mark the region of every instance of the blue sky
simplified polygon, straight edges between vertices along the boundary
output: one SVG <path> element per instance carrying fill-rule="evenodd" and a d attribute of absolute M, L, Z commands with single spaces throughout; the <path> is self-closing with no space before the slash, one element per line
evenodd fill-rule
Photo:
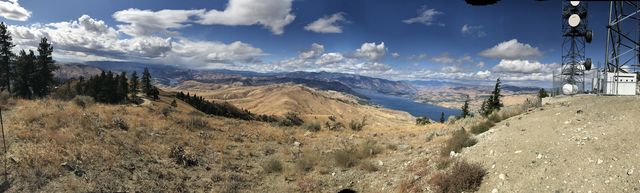
<path fill-rule="evenodd" d="M 561 26 L 564 22 L 560 17 L 562 1 L 504 0 L 489 6 L 469 6 L 462 0 L 404 0 L 400 2 L 396 0 L 221 0 L 210 1 L 192 0 L 179 1 L 159 0 L 117 1 L 95 0 L 56 0 L 54 4 L 39 1 L 0 1 L 0 15 L 9 26 L 19 50 L 33 48 L 39 37 L 49 37 L 57 51 L 54 56 L 57 60 L 78 62 L 96 60 L 132 61 L 174 65 L 190 68 L 221 68 L 258 71 L 328 71 L 352 73 L 397 80 L 426 79 L 489 82 L 499 77 L 514 84 L 548 86 L 551 79 L 550 72 L 560 63 Z M 589 26 L 595 34 L 593 43 L 587 46 L 587 56 L 593 58 L 594 62 L 602 61 L 604 53 L 605 26 L 608 14 L 608 2 L 590 2 Z"/>

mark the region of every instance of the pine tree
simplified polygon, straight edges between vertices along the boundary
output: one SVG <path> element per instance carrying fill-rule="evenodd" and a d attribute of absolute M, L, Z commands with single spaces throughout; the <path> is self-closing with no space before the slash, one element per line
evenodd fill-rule
<path fill-rule="evenodd" d="M 151 92 L 153 88 L 152 87 L 151 80 L 151 76 L 149 72 L 148 68 L 145 67 L 141 81 L 142 81 L 142 87 L 143 93 L 147 95 L 147 96 L 151 96 L 152 94 Z"/>
<path fill-rule="evenodd" d="M 492 93 L 491 99 L 492 99 L 489 104 L 491 111 L 498 110 L 500 110 L 503 106 L 502 102 L 501 102 L 500 98 L 502 95 L 500 94 L 501 90 L 501 82 L 499 78 L 498 78 L 495 85 L 494 90 Z"/>
<path fill-rule="evenodd" d="M 445 122 L 445 116 L 444 112 L 441 112 L 440 122 L 443 123 Z"/>
<path fill-rule="evenodd" d="M 544 98 L 549 97 L 549 96 L 545 89 L 541 88 L 538 93 L 538 98 L 540 99 Z"/>
<path fill-rule="evenodd" d="M 118 85 L 117 89 L 118 97 L 119 100 L 126 100 L 128 96 L 130 90 L 128 80 L 126 76 L 126 72 L 122 72 L 119 76 L 118 81 Z"/>
<path fill-rule="evenodd" d="M 33 51 L 29 49 L 29 55 L 23 50 L 21 50 L 16 62 L 16 77 L 14 83 L 14 91 L 16 95 L 23 98 L 30 99 L 33 97 L 33 88 L 32 86 L 34 78 L 34 69 L 36 57 Z"/>
<path fill-rule="evenodd" d="M 157 87 L 153 86 L 152 87 L 149 95 L 154 99 L 152 100 L 159 100 L 159 89 Z"/>
<path fill-rule="evenodd" d="M 48 95 L 51 89 L 55 83 L 53 71 L 57 70 L 57 66 L 55 66 L 55 62 L 52 57 L 53 49 L 46 37 L 41 39 L 41 41 L 37 50 L 38 52 L 37 61 L 35 67 L 35 74 L 36 74 L 33 85 L 33 91 L 36 96 L 41 97 Z"/>
<path fill-rule="evenodd" d="M 131 77 L 131 79 L 130 92 L 132 97 L 130 98 L 135 98 L 138 92 L 139 83 L 139 79 L 136 71 L 134 71 Z"/>
<path fill-rule="evenodd" d="M 7 29 L 7 27 L 3 21 L 0 25 L 0 90 L 6 89 L 11 93 L 11 86 L 12 78 L 15 76 L 13 66 L 12 68 L 11 62 L 15 55 L 12 51 L 12 49 L 15 45 L 12 42 L 12 38 L 10 34 Z"/>
<path fill-rule="evenodd" d="M 461 107 L 462 111 L 462 118 L 467 118 L 465 117 L 470 116 L 469 105 L 469 97 L 468 95 L 465 101 L 463 106 Z"/>
<path fill-rule="evenodd" d="M 177 103 L 176 99 L 173 99 L 173 100 L 170 105 L 173 107 L 177 107 Z"/>

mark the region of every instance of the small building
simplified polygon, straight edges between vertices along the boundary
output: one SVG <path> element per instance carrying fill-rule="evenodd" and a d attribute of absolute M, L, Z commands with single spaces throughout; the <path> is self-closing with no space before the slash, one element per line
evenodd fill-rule
<path fill-rule="evenodd" d="M 602 94 L 607 95 L 636 95 L 637 77 L 635 73 L 609 72 L 605 72 L 600 80 L 598 85 L 593 85 L 602 88 Z"/>

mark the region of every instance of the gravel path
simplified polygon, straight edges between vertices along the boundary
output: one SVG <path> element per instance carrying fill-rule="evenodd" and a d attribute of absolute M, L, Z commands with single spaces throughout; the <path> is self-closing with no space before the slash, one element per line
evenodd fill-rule
<path fill-rule="evenodd" d="M 640 192 L 640 97 L 615 97 L 576 96 L 572 97 L 555 98 L 541 108 L 529 112 L 503 121 L 487 132 L 478 136 L 479 143 L 463 151 L 462 156 L 471 161 L 482 163 L 488 172 L 479 192 L 593 192 Z"/>

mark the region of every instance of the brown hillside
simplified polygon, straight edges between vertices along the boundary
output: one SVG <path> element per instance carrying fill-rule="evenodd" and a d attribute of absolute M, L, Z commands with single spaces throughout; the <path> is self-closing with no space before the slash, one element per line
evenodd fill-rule
<path fill-rule="evenodd" d="M 194 93 L 207 99 L 215 101 L 226 101 L 257 114 L 278 115 L 283 115 L 289 112 L 299 113 L 306 121 L 323 123 L 328 120 L 328 116 L 335 116 L 337 120 L 346 123 L 352 120 L 360 120 L 365 114 L 372 125 L 379 126 L 390 126 L 405 125 L 414 123 L 412 116 L 405 112 L 397 111 L 365 105 L 358 104 L 357 98 L 337 92 L 327 91 L 320 91 L 299 85 L 279 85 L 257 86 L 236 86 L 221 88 L 217 86 L 194 82 L 190 82 L 169 90 Z"/>

